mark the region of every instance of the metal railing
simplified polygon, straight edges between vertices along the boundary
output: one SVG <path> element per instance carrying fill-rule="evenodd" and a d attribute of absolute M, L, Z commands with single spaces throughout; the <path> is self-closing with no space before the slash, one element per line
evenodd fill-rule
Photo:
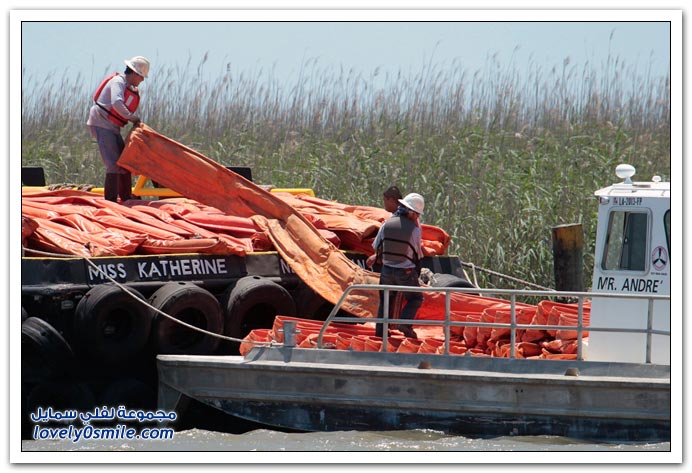
<path fill-rule="evenodd" d="M 386 285 L 357 284 L 348 287 L 337 302 L 325 321 L 318 335 L 317 348 L 323 348 L 323 336 L 331 322 L 354 323 L 353 317 L 336 317 L 341 306 L 351 292 L 357 290 L 384 291 L 383 318 L 358 318 L 358 322 L 374 322 L 383 324 L 381 351 L 387 351 L 389 324 L 408 325 L 443 326 L 445 339 L 444 346 L 444 354 L 449 356 L 450 336 L 450 327 L 482 327 L 510 329 L 510 359 L 516 359 L 516 331 L 521 329 L 560 330 L 570 329 L 577 331 L 577 360 L 583 360 L 583 331 L 595 332 L 646 333 L 646 363 L 651 363 L 652 335 L 671 336 L 670 331 L 657 330 L 653 329 L 653 307 L 656 300 L 671 300 L 669 295 L 616 294 L 610 293 L 493 289 L 438 287 L 421 287 Z M 636 300 L 648 300 L 647 329 L 583 326 L 583 306 L 585 299 L 591 299 L 597 297 Z M 537 296 L 551 299 L 556 297 L 577 298 L 577 325 L 554 325 L 520 324 L 516 323 L 516 296 L 526 297 Z M 476 295 L 505 295 L 510 297 L 510 323 L 495 323 L 470 321 L 451 321 L 451 293 L 468 293 Z M 389 319 L 389 291 L 402 292 L 445 292 L 445 315 L 443 320 L 415 319 Z"/>

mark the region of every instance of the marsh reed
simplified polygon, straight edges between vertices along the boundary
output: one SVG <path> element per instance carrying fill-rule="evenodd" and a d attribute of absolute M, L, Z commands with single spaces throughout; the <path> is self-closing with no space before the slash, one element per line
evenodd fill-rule
<path fill-rule="evenodd" d="M 568 59 L 549 70 L 535 64 L 506 67 L 490 56 L 484 69 L 471 73 L 457 63 L 443 66 L 430 64 L 419 72 L 390 74 L 376 70 L 366 76 L 353 71 L 322 69 L 316 60 L 306 60 L 299 79 L 291 85 L 270 71 L 238 72 L 221 71 L 214 80 L 204 80 L 206 55 L 197 65 L 161 66 L 143 86 L 142 120 L 161 133 L 192 148 L 225 165 L 251 166 L 255 182 L 283 187 L 310 187 L 321 197 L 354 204 L 380 205 L 382 189 L 395 182 L 406 192 L 417 191 L 427 198 L 424 222 L 440 226 L 452 235 L 451 254 L 458 254 L 462 260 L 544 286 L 553 286 L 551 227 L 561 224 L 582 223 L 585 235 L 585 286 L 589 288 L 595 232 L 596 202 L 592 192 L 616 181 L 615 165 L 626 162 L 634 165 L 641 181 L 657 174 L 670 179 L 670 76 L 642 75 L 615 57 L 602 67 L 572 64 Z M 102 167 L 96 146 L 84 125 L 95 85 L 65 72 L 61 80 L 22 75 L 22 165 L 44 165 L 49 182 L 101 183 Z M 481 275 L 484 286 L 512 287 L 506 282 Z"/>

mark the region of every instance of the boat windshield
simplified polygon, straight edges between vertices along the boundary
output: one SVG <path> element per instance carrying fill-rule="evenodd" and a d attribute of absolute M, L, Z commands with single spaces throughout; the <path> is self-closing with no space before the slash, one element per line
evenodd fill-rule
<path fill-rule="evenodd" d="M 645 271 L 648 227 L 649 216 L 647 212 L 614 211 L 610 214 L 608 235 L 604 251 L 603 270 L 620 270 Z"/>

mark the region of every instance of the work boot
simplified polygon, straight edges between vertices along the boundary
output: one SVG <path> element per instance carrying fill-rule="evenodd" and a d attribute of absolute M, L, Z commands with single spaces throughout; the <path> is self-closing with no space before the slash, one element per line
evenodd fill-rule
<path fill-rule="evenodd" d="M 378 323 L 376 326 L 375 336 L 378 337 L 382 338 L 383 336 L 383 324 Z M 389 324 L 388 332 L 388 336 L 392 336 L 395 325 L 393 328 L 392 324 Z"/>
<path fill-rule="evenodd" d="M 408 338 L 417 339 L 417 336 L 415 332 L 411 326 L 407 325 L 400 325 L 399 329 L 404 335 L 404 336 Z"/>
<path fill-rule="evenodd" d="M 124 174 L 118 174 L 118 193 L 120 197 L 122 202 L 132 199 L 132 183 L 131 174 L 132 173 L 128 172 Z"/>
<path fill-rule="evenodd" d="M 119 175 L 114 173 L 107 173 L 105 177 L 104 188 L 104 199 L 110 201 L 117 202 L 118 191 L 119 181 Z"/>
<path fill-rule="evenodd" d="M 383 338 L 383 330 L 380 328 L 379 330 L 376 329 L 375 337 Z M 388 329 L 388 337 L 390 337 L 394 336 L 394 332 L 390 329 Z"/>

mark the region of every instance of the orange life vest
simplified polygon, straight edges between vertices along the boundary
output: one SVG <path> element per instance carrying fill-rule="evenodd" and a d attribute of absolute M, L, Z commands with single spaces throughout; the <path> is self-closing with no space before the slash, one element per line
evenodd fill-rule
<path fill-rule="evenodd" d="M 98 102 L 98 100 L 103 90 L 110 80 L 119 75 L 119 73 L 115 72 L 104 79 L 95 92 L 93 98 L 96 104 L 97 105 L 108 114 L 109 120 L 121 127 L 127 124 L 128 120 L 124 118 L 114 110 L 112 108 L 108 108 Z M 138 88 L 133 86 L 126 86 L 124 94 L 124 105 L 132 114 L 136 111 L 138 107 L 140 99 Z"/>

